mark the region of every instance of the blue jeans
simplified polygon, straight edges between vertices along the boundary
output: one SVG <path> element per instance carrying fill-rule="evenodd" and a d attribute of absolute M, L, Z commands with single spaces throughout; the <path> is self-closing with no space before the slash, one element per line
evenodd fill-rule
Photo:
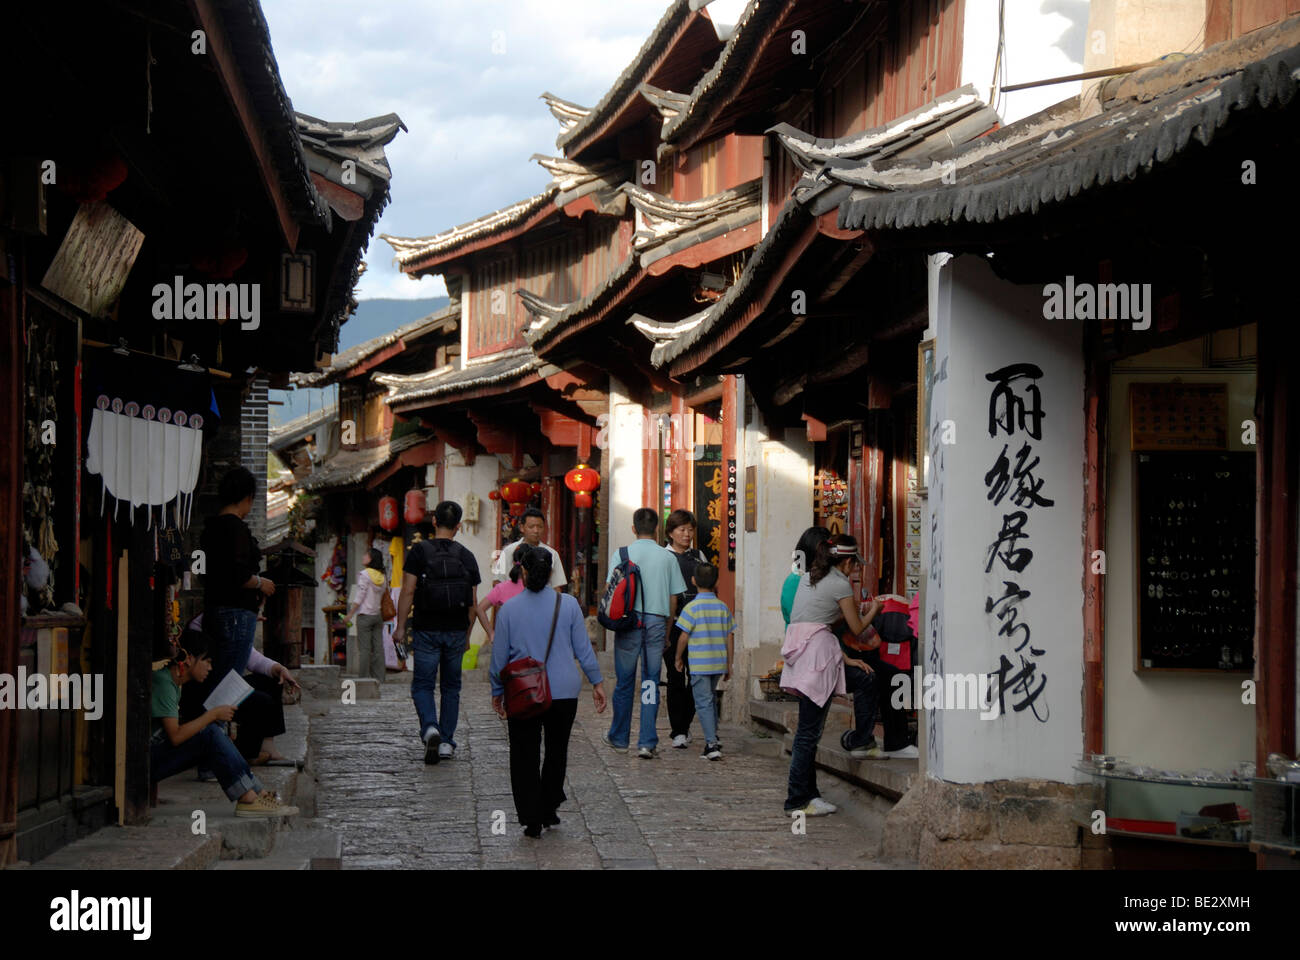
<path fill-rule="evenodd" d="M 820 795 L 816 782 L 815 761 L 816 748 L 824 729 L 834 698 L 829 696 L 824 706 L 819 707 L 807 697 L 800 695 L 798 724 L 792 745 L 788 784 L 788 794 L 784 809 L 788 812 L 802 808 Z"/>
<path fill-rule="evenodd" d="M 695 708 L 707 745 L 717 743 L 717 721 L 715 707 L 715 691 L 722 674 L 691 674 L 691 689 L 694 699 Z"/>
<path fill-rule="evenodd" d="M 214 722 L 179 745 L 173 746 L 164 734 L 156 734 L 151 741 L 151 781 L 156 782 L 197 765 L 212 771 L 228 797 L 234 801 L 250 790 L 261 792 L 263 787 L 230 739 Z"/>
<path fill-rule="evenodd" d="M 624 749 L 629 743 L 633 697 L 639 693 L 636 681 L 637 663 L 641 663 L 642 684 L 652 684 L 641 697 L 639 738 L 638 747 L 654 749 L 658 742 L 656 727 L 659 692 L 658 686 L 664 649 L 666 629 L 666 617 L 646 614 L 642 618 L 642 625 L 615 635 L 615 665 L 617 682 L 613 696 L 613 714 L 608 736 L 611 743 Z"/>
<path fill-rule="evenodd" d="M 257 612 L 239 608 L 219 607 L 205 616 L 204 625 L 216 642 L 212 657 L 213 665 L 207 687 L 211 691 L 233 668 L 237 675 L 243 677 L 254 643 L 257 620 Z M 213 618 L 213 625 L 209 626 L 208 616 Z"/>
<path fill-rule="evenodd" d="M 462 660 L 468 641 L 467 630 L 447 631 L 417 631 L 413 633 L 414 670 L 411 683 L 411 693 L 419 719 L 421 739 L 429 727 L 437 727 L 443 742 L 456 746 L 454 736 L 458 721 L 459 705 L 462 677 Z M 438 708 L 433 695 L 441 666 L 442 671 L 441 684 L 442 719 L 440 724 Z"/>

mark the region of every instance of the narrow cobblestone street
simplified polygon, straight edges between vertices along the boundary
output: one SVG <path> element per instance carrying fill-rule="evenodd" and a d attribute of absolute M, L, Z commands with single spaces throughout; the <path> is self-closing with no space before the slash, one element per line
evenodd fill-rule
<path fill-rule="evenodd" d="M 588 686 L 584 688 L 570 746 L 566 803 L 559 811 L 563 823 L 537 840 L 523 838 L 510 795 L 506 726 L 491 710 L 489 687 L 480 670 L 465 676 L 456 759 L 427 767 L 416 736 L 408 677 L 390 677 L 379 699 L 332 705 L 326 715 L 313 717 L 311 738 L 319 823 L 342 833 L 345 869 L 766 868 L 875 868 L 860 827 L 843 814 L 807 820 L 807 835 L 795 835 L 782 811 L 787 768 L 786 760 L 733 752 L 719 763 L 703 762 L 697 732 L 688 750 L 667 749 L 667 722 L 660 710 L 660 758 L 650 761 L 610 750 L 599 741 L 610 713 L 596 717 Z M 504 811 L 505 833 L 492 834 L 494 811 Z"/>

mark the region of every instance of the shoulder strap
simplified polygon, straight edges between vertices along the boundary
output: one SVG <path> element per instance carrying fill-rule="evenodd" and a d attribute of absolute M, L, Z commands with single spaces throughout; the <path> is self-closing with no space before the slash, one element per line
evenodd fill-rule
<path fill-rule="evenodd" d="M 549 662 L 549 656 L 551 649 L 558 619 L 562 598 L 562 594 L 556 593 L 556 601 L 548 641 L 547 651 L 542 664 L 545 665 Z"/>
<path fill-rule="evenodd" d="M 619 554 L 621 563 L 626 563 L 630 562 L 629 552 L 627 547 L 619 547 Z"/>

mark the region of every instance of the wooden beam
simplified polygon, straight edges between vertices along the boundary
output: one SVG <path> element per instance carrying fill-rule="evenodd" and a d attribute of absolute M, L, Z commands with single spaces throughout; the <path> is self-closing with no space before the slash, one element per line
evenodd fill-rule
<path fill-rule="evenodd" d="M 671 405 L 672 421 L 678 427 L 670 433 L 671 475 L 671 509 L 686 509 L 690 499 L 689 481 L 690 473 L 690 464 L 686 456 L 687 450 L 693 450 L 690 422 L 692 419 L 680 392 L 675 392 L 672 397 Z"/>
<path fill-rule="evenodd" d="M 844 229 L 838 226 L 838 207 L 816 217 L 816 228 L 818 233 L 829 238 L 841 240 L 852 240 L 863 236 L 863 230 Z"/>
<path fill-rule="evenodd" d="M 365 198 L 341 185 L 336 184 L 313 171 L 310 175 L 314 185 L 341 219 L 351 222 L 359 221 L 365 212 Z"/>
<path fill-rule="evenodd" d="M 856 249 L 823 286 L 815 302 L 820 304 L 828 301 L 839 293 L 873 256 L 876 248 L 865 234 L 857 243 Z"/>
<path fill-rule="evenodd" d="M 421 466 L 441 461 L 445 454 L 445 442 L 436 439 L 424 442 L 401 452 L 387 465 L 367 480 L 365 485 L 367 490 L 373 490 L 404 467 Z"/>
<path fill-rule="evenodd" d="M 695 268 L 756 245 L 761 238 L 761 221 L 751 223 L 664 257 L 651 263 L 645 269 L 650 276 L 660 276 L 677 267 Z"/>
<path fill-rule="evenodd" d="M 367 373 L 389 359 L 405 351 L 406 347 L 405 341 L 399 339 L 393 343 L 360 362 L 346 373 L 343 379 L 351 379 Z"/>
<path fill-rule="evenodd" d="M 206 35 L 208 53 L 218 78 L 235 111 L 261 174 L 261 178 L 279 223 L 282 237 L 290 251 L 295 251 L 300 230 L 299 225 L 291 210 L 273 161 L 267 133 L 259 121 L 224 29 L 216 0 L 190 0 L 190 5 L 198 25 Z"/>
<path fill-rule="evenodd" d="M 1094 570 L 1093 553 L 1104 549 L 1105 535 L 1104 459 L 1106 447 L 1103 429 L 1108 390 L 1108 366 L 1102 358 L 1099 343 L 1089 342 L 1087 346 L 1085 378 L 1085 418 L 1084 609 L 1084 637 L 1083 754 L 1104 753 L 1105 679 L 1105 578 L 1103 569 Z"/>

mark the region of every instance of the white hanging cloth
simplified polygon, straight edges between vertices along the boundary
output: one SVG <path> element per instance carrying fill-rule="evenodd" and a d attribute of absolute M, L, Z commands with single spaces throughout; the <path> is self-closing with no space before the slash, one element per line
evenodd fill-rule
<path fill-rule="evenodd" d="M 135 506 L 145 505 L 150 511 L 148 522 L 151 527 L 153 505 L 165 508 L 174 501 L 177 526 L 187 526 L 202 459 L 202 415 L 187 418 L 182 411 L 173 415 L 167 408 L 160 409 L 154 421 L 152 407 L 146 407 L 144 418 L 133 415 L 140 412 L 138 405 L 100 396 L 93 411 L 87 446 L 87 472 L 100 476 L 103 483 L 101 515 L 105 496 L 110 495 L 115 498 L 115 515 L 122 502 L 126 501 L 133 517 Z"/>

